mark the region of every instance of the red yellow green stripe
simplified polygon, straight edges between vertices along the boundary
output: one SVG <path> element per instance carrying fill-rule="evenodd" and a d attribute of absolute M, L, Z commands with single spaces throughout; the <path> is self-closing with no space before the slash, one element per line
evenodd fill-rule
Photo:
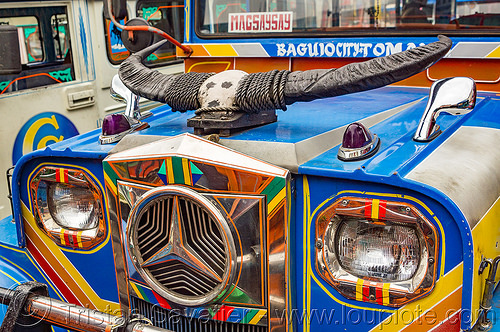
<path fill-rule="evenodd" d="M 68 170 L 66 169 L 60 168 L 56 170 L 56 181 L 62 183 L 68 183 Z"/>
<path fill-rule="evenodd" d="M 146 301 L 151 302 L 150 300 L 140 285 L 133 282 L 130 282 L 131 287 L 139 298 Z"/>

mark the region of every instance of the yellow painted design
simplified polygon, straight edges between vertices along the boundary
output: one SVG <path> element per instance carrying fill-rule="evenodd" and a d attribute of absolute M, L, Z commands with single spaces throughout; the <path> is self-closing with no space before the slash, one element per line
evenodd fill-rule
<path fill-rule="evenodd" d="M 472 234 L 474 251 L 474 266 L 473 271 L 478 271 L 482 259 L 487 258 L 492 259 L 500 255 L 500 248 L 495 244 L 500 243 L 500 237 L 498 220 L 500 222 L 500 197 L 492 206 L 489 210 L 475 226 L 472 230 Z M 473 272 L 472 303 L 472 322 L 474 322 L 478 319 L 479 306 L 484 290 L 484 279 L 488 276 L 489 268 L 480 276 Z M 497 273 L 497 282 L 499 276 Z"/>
<path fill-rule="evenodd" d="M 265 314 L 266 316 L 267 311 L 263 309 L 260 309 L 257 314 L 250 320 L 249 324 L 253 324 L 254 325 L 258 323 L 262 318 Z"/>
<path fill-rule="evenodd" d="M 287 236 L 286 240 L 287 246 L 287 253 L 291 253 L 291 241 L 289 241 L 288 234 L 291 234 L 291 224 L 290 220 L 291 212 L 291 206 L 290 202 L 291 194 L 291 188 L 290 181 L 287 181 L 287 212 L 288 210 L 287 217 Z M 292 298 L 290 285 L 292 285 L 291 278 L 291 264 L 287 257 L 287 282 L 286 286 L 287 290 L 287 298 L 286 300 L 287 308 L 290 312 L 290 308 L 292 308 L 292 304 L 291 300 Z M 293 327 L 293 320 L 288 320 L 288 314 L 287 318 L 289 330 L 287 331 L 296 331 Z"/>
<path fill-rule="evenodd" d="M 21 284 L 20 282 L 8 274 L 2 270 L 0 270 L 0 272 L 6 276 L 10 279 L 12 280 L 19 285 Z"/>
<path fill-rule="evenodd" d="M 167 157 L 169 158 L 166 158 L 166 164 L 167 180 L 168 184 L 172 184 L 175 183 L 173 170 L 172 161 L 171 157 Z"/>
<path fill-rule="evenodd" d="M 389 295 L 390 283 L 384 283 L 383 286 L 382 294 L 383 296 L 383 305 L 389 305 L 390 300 Z"/>
<path fill-rule="evenodd" d="M 64 172 L 65 170 L 61 168 L 59 170 L 58 168 L 60 182 L 63 183 L 65 182 L 65 176 Z"/>
<path fill-rule="evenodd" d="M 191 180 L 191 174 L 190 170 L 189 163 L 188 159 L 184 158 L 182 158 L 182 165 L 184 176 L 184 180 L 185 184 L 189 186 L 192 185 Z"/>
<path fill-rule="evenodd" d="M 49 125 L 53 126 L 56 130 L 60 128 L 54 114 L 50 118 L 43 118 L 39 119 L 33 123 L 27 131 L 23 141 L 23 154 L 33 151 L 33 145 L 35 137 L 40 128 L 45 125 Z"/>
<path fill-rule="evenodd" d="M 363 300 L 363 286 L 364 280 L 362 279 L 358 279 L 356 285 L 356 300 L 361 301 Z"/>
<path fill-rule="evenodd" d="M 211 56 L 228 57 L 236 57 L 239 55 L 238 54 L 230 44 L 205 44 L 204 46 L 207 51 Z"/>
<path fill-rule="evenodd" d="M 136 294 L 140 299 L 145 300 L 138 288 L 136 284 L 132 282 L 130 282 L 130 284 L 132 288 Z"/>
<path fill-rule="evenodd" d="M 60 293 L 45 276 L 45 275 L 40 269 L 37 264 L 33 260 L 30 255 L 27 254 L 27 252 L 10 247 L 0 244 L 0 247 L 20 253 L 24 254 L 45 280 L 47 285 L 58 295 L 59 299 L 63 300 L 63 298 Z M 35 278 L 25 270 L 21 267 L 15 263 L 2 256 L 0 256 L 1 258 L 17 268 L 27 275 L 35 282 Z"/>
<path fill-rule="evenodd" d="M 221 64 L 226 64 L 226 68 L 223 70 L 229 70 L 231 66 L 231 62 L 229 61 L 214 61 L 210 62 L 199 62 L 195 63 L 188 68 L 187 72 L 191 72 L 194 67 L 204 65 Z"/>
<path fill-rule="evenodd" d="M 285 198 L 286 192 L 286 187 L 284 187 L 271 201 L 268 205 L 268 213 L 272 212 L 277 205 Z"/>
<path fill-rule="evenodd" d="M 500 46 L 499 46 L 491 52 L 485 57 L 487 58 L 500 58 Z"/>
<path fill-rule="evenodd" d="M 379 215 L 379 206 L 380 200 L 378 199 L 373 199 L 372 201 L 371 218 L 374 219 L 378 219 Z"/>
<path fill-rule="evenodd" d="M 303 179 L 304 194 L 303 201 L 303 248 L 308 248 L 307 243 L 308 245 L 307 232 L 307 223 L 309 219 L 309 186 L 308 181 L 306 176 L 304 174 Z M 303 308 L 306 308 L 307 304 L 307 299 L 309 296 L 309 290 L 310 289 L 306 288 L 307 280 L 309 279 L 308 274 L 307 263 L 308 251 L 304 249 L 303 254 L 303 270 L 306 273 L 303 273 L 303 284 L 302 282 L 303 288 Z M 307 330 L 308 324 L 303 324 L 303 331 L 306 332 Z"/>
<path fill-rule="evenodd" d="M 48 142 L 51 142 L 56 143 L 61 141 L 64 140 L 64 136 L 62 136 L 62 135 L 58 138 L 52 135 L 48 135 L 48 136 L 42 138 L 39 142 L 37 146 L 37 149 L 40 149 L 46 147 Z"/>
<path fill-rule="evenodd" d="M 120 305 L 117 303 L 100 298 L 86 280 L 74 266 L 69 259 L 65 256 L 60 247 L 55 244 L 48 236 L 39 229 L 33 216 L 26 206 L 22 203 L 22 214 L 26 221 L 25 225 L 27 225 L 31 230 L 29 233 L 37 237 L 37 239 L 32 239 L 38 243 L 43 243 L 49 250 L 57 260 L 64 268 L 83 292 L 84 292 L 89 299 L 99 310 L 108 312 L 119 313 Z M 48 256 L 47 260 L 52 260 Z"/>
<path fill-rule="evenodd" d="M 186 19 L 185 22 L 185 29 L 186 41 L 189 42 L 190 42 L 190 19 Z M 190 12 L 191 4 L 190 0 L 186 0 L 185 3 L 185 12 L 186 18 L 190 18 Z"/>
<path fill-rule="evenodd" d="M 108 174 L 106 173 L 104 173 L 105 182 L 106 182 L 114 195 L 117 196 L 117 188 L 116 186 L 111 179 L 110 179 Z"/>
<path fill-rule="evenodd" d="M 60 237 L 61 243 L 62 245 L 66 245 L 65 237 L 64 236 L 65 231 L 66 230 L 62 229 L 60 231 Z"/>
<path fill-rule="evenodd" d="M 377 326 L 370 331 L 385 331 L 383 332 L 399 331 L 408 325 L 433 307 L 444 298 L 455 291 L 459 287 L 462 285 L 463 277 L 463 263 L 461 263 L 437 281 L 434 290 L 429 295 L 419 300 L 410 303 L 400 308 Z"/>
<path fill-rule="evenodd" d="M 83 248 L 83 245 L 81 237 L 82 233 L 83 232 L 77 232 L 77 240 L 78 246 L 79 248 Z"/>

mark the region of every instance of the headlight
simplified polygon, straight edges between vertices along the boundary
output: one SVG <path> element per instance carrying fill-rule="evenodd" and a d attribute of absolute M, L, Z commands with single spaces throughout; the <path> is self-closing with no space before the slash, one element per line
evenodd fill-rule
<path fill-rule="evenodd" d="M 385 282 L 402 281 L 411 279 L 415 273 L 419 264 L 421 254 L 419 238 L 423 238 L 416 228 L 400 225 L 379 225 L 359 219 L 348 219 L 340 222 L 336 234 L 332 234 L 335 228 L 331 227 L 325 237 L 329 251 L 335 248 L 335 255 L 343 269 L 359 278 L 373 277 Z"/>
<path fill-rule="evenodd" d="M 318 272 L 342 294 L 348 298 L 390 306 L 399 306 L 429 293 L 434 286 L 436 274 L 437 237 L 435 228 L 414 206 L 404 203 L 352 197 L 346 197 L 338 200 L 319 215 L 316 224 L 317 228 L 316 265 Z"/>
<path fill-rule="evenodd" d="M 104 238 L 105 228 L 102 210 L 102 195 L 92 180 L 81 170 L 50 167 L 43 167 L 36 174 L 30 184 L 35 217 L 40 228 L 57 243 L 64 246 L 79 248 L 89 248 L 94 246 Z"/>

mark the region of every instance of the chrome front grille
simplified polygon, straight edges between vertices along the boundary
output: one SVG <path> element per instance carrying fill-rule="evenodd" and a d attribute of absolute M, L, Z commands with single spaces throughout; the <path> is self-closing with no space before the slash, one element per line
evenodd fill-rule
<path fill-rule="evenodd" d="M 154 326 L 177 332 L 184 332 L 188 331 L 193 332 L 266 332 L 267 328 L 263 326 L 225 322 L 181 316 L 178 312 L 172 310 L 168 310 L 135 297 L 131 297 L 131 305 L 132 313 L 142 315 L 151 321 Z"/>
<path fill-rule="evenodd" d="M 185 305 L 198 305 L 210 302 L 227 289 L 231 285 L 230 280 L 234 273 L 235 249 L 227 221 L 220 211 L 206 198 L 194 191 L 183 187 L 170 186 L 151 190 L 137 202 L 129 218 L 127 229 L 130 253 L 137 270 L 148 284 L 162 296 L 171 301 Z"/>

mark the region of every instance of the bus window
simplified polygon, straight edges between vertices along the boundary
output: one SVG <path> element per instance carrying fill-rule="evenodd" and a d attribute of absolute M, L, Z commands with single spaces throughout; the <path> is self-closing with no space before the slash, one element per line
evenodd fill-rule
<path fill-rule="evenodd" d="M 136 16 L 145 19 L 152 26 L 162 30 L 169 34 L 175 39 L 182 42 L 184 37 L 184 5 L 182 0 L 166 1 L 161 1 L 139 0 L 136 5 L 137 11 Z M 111 20 L 107 19 L 103 16 L 105 29 L 106 47 L 109 61 L 113 64 L 119 64 L 128 57 L 130 53 L 123 44 L 121 38 L 121 30 L 114 26 Z M 145 65 L 152 67 L 152 66 L 161 65 L 177 61 L 176 54 L 176 48 L 172 43 L 166 44 L 149 56 L 145 62 Z M 158 41 L 162 38 L 155 35 L 154 43 Z M 127 18 L 118 23 L 125 24 Z"/>
<path fill-rule="evenodd" d="M 346 32 L 371 35 L 379 33 L 390 32 L 413 34 L 419 30 L 421 34 L 436 34 L 436 31 L 442 31 L 448 34 L 461 34 L 475 29 L 498 35 L 500 26 L 500 0 L 478 0 L 474 1 L 460 0 L 298 0 L 260 0 L 251 2 L 239 0 L 200 0 L 197 12 L 197 32 L 200 37 L 212 35 L 226 35 L 233 37 L 248 37 L 248 33 L 283 35 L 293 33 L 340 34 Z"/>
<path fill-rule="evenodd" d="M 108 59 L 111 63 L 115 65 L 119 64 L 128 57 L 130 53 L 125 47 L 122 42 L 121 37 L 121 30 L 116 27 L 110 19 L 105 18 L 103 13 L 103 18 L 104 22 L 105 32 L 106 48 Z M 127 17 L 124 18 L 117 23 L 123 24 L 127 21 Z"/>
<path fill-rule="evenodd" d="M 43 60 L 43 51 L 40 34 L 40 26 L 36 17 L 34 16 L 21 16 L 17 17 L 4 17 L 0 18 L 0 24 L 11 25 L 17 26 L 19 34 L 21 34 L 24 42 L 21 46 L 21 59 L 24 64 L 28 63 L 39 62 Z"/>
<path fill-rule="evenodd" d="M 137 17 L 141 17 L 148 21 L 150 25 L 164 31 L 170 35 L 175 39 L 182 42 L 184 38 L 184 2 L 180 0 L 167 1 L 149 0 L 139 0 L 137 3 Z M 177 60 L 176 55 L 176 49 L 174 45 L 169 42 L 148 57 L 145 63 L 152 66 L 156 65 L 163 64 Z M 162 38 L 155 35 L 155 42 L 160 40 Z"/>
<path fill-rule="evenodd" d="M 20 40 L 20 51 L 22 66 L 22 73 L 13 75 L 0 75 L 0 95 L 6 93 L 43 86 L 71 81 L 75 79 L 70 49 L 70 37 L 67 19 L 66 7 L 62 6 L 47 6 L 49 7 L 5 8 L 0 9 L 0 24 L 8 24 L 17 26 Z"/>
<path fill-rule="evenodd" d="M 51 23 L 54 39 L 55 40 L 54 44 L 55 52 L 57 59 L 64 59 L 67 57 L 69 49 L 69 34 L 67 33 L 68 29 L 68 24 L 66 14 L 56 14 L 51 17 Z"/>

